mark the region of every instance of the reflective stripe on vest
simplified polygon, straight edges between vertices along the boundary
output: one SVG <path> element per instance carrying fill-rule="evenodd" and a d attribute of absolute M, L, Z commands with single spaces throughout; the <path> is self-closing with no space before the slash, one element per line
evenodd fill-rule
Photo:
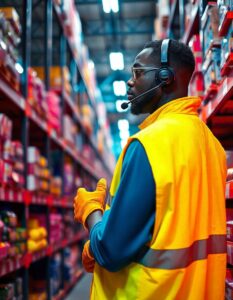
<path fill-rule="evenodd" d="M 151 249 L 147 247 L 143 252 L 145 253 L 142 258 L 136 261 L 136 262 L 150 268 L 167 269 L 174 269 L 185 268 L 195 261 L 199 260 L 206 259 L 209 254 L 221 254 L 226 253 L 226 235 L 212 235 L 206 239 L 195 241 L 190 247 L 179 249 L 159 250 Z"/>

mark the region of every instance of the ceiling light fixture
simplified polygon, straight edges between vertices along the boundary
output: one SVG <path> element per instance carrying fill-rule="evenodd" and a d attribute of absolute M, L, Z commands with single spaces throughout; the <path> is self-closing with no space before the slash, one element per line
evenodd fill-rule
<path fill-rule="evenodd" d="M 119 5 L 118 0 L 110 0 L 111 6 L 112 11 L 115 13 L 119 12 Z"/>
<path fill-rule="evenodd" d="M 126 85 L 124 81 L 115 81 L 113 82 L 113 86 L 114 94 L 117 96 L 125 96 L 126 94 Z"/>
<path fill-rule="evenodd" d="M 118 129 L 121 131 L 128 131 L 129 129 L 129 123 L 127 119 L 119 119 L 118 122 Z"/>
<path fill-rule="evenodd" d="M 114 70 L 123 70 L 124 68 L 124 61 L 123 54 L 120 52 L 111 52 L 109 56 L 111 69 Z"/>
<path fill-rule="evenodd" d="M 119 10 L 119 5 L 118 0 L 102 0 L 103 9 L 105 13 L 110 13 L 111 11 L 115 13 L 117 13 Z"/>

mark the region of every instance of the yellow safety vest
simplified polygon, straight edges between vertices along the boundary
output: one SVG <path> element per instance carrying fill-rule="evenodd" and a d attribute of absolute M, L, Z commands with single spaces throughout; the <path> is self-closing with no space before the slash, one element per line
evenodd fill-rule
<path fill-rule="evenodd" d="M 119 159 L 114 174 L 110 191 L 112 197 L 116 192 L 119 184 L 123 157 L 130 142 L 134 139 L 138 139 L 143 145 L 151 167 L 156 185 L 156 214 L 152 240 L 145 249 L 145 253 L 141 259 L 116 272 L 109 272 L 96 263 L 91 293 L 91 300 L 223 300 L 226 268 L 226 243 L 225 196 L 226 162 L 225 152 L 220 144 L 207 127 L 198 117 L 197 110 L 200 104 L 200 99 L 195 97 L 187 97 L 174 100 L 162 106 L 145 120 L 140 126 L 142 130 L 130 138 Z"/>

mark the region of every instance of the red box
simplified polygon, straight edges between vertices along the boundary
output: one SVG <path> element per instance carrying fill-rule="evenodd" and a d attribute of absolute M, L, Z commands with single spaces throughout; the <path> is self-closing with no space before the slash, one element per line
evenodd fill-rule
<path fill-rule="evenodd" d="M 233 242 L 229 241 L 227 241 L 227 262 L 232 265 L 233 265 Z"/>

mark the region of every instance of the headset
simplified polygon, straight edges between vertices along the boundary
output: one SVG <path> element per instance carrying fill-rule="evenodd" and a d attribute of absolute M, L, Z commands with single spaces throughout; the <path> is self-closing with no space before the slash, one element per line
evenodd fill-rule
<path fill-rule="evenodd" d="M 127 102 L 123 102 L 120 107 L 123 109 L 127 109 L 129 104 L 133 102 L 139 98 L 156 89 L 162 86 L 167 86 L 173 83 L 175 79 L 175 75 L 173 70 L 170 66 L 169 68 L 168 59 L 168 51 L 169 47 L 170 39 L 165 39 L 162 41 L 161 48 L 161 66 L 159 69 L 158 74 L 156 74 L 156 81 L 157 79 L 161 82 L 159 84 L 143 93 L 135 97 Z"/>

